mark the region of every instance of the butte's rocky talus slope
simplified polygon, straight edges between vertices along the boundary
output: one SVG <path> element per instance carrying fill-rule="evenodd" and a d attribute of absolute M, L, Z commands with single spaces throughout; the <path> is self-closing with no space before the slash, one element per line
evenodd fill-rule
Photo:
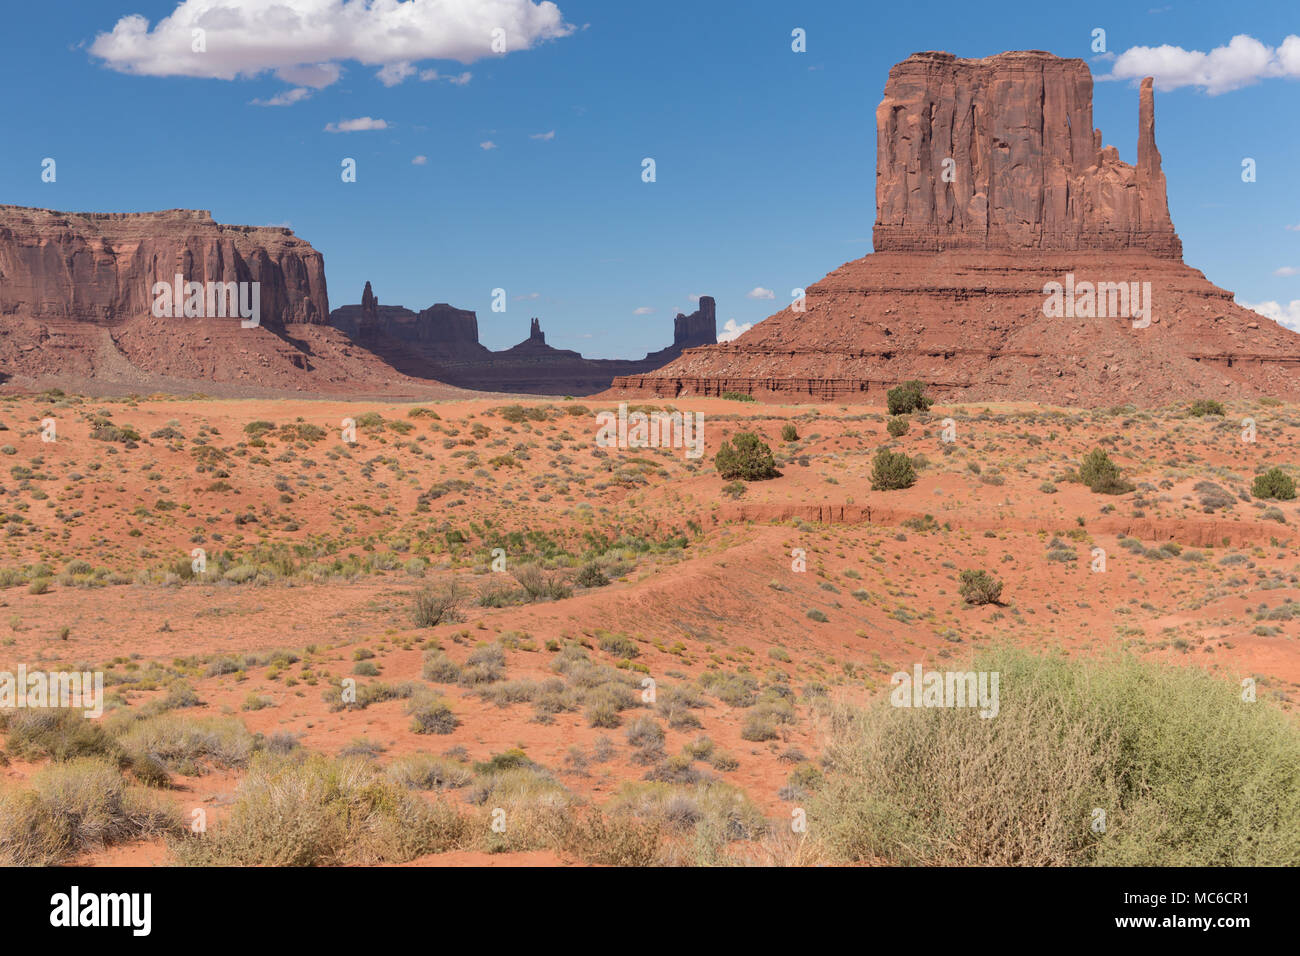
<path fill-rule="evenodd" d="M 73 213 L 0 205 L 0 377 L 19 383 L 68 383 L 78 388 L 99 385 L 161 390 L 222 384 L 242 388 L 337 391 L 381 388 L 403 377 L 328 325 L 329 310 L 322 254 L 286 228 L 220 225 L 206 211 L 178 210 L 150 213 Z M 172 283 L 178 273 L 188 282 L 259 282 L 260 327 L 242 328 L 239 318 L 154 317 L 154 283 Z"/>
<path fill-rule="evenodd" d="M 1155 141 L 1152 83 L 1140 85 L 1137 165 L 1126 165 L 1092 125 L 1092 77 L 1084 61 L 1030 50 L 971 60 L 934 52 L 915 54 L 892 69 L 876 116 L 878 137 L 874 253 L 846 264 L 808 288 L 803 313 L 789 306 L 732 342 L 685 350 L 681 357 L 655 372 L 616 379 L 615 389 L 667 396 L 735 391 L 780 398 L 883 400 L 885 390 L 906 379 L 922 379 L 948 400 L 1024 400 L 1090 405 L 1163 402 L 1191 396 L 1230 397 L 1265 394 L 1300 399 L 1300 335 L 1232 302 L 1232 295 L 1186 265 L 1167 207 L 1165 179 Z M 1078 283 L 1151 283 L 1149 324 L 1139 315 L 1115 315 L 1118 298 L 1089 314 L 1087 292 L 1077 292 L 1076 308 L 1053 314 L 1044 288 L 1069 276 Z"/>

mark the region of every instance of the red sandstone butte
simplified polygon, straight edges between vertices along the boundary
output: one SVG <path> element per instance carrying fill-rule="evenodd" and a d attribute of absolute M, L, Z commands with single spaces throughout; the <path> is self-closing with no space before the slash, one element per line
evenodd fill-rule
<path fill-rule="evenodd" d="M 218 225 L 207 211 L 179 210 L 145 213 L 72 213 L 0 204 L 0 379 L 28 385 L 69 382 L 73 387 L 112 386 L 144 390 L 186 390 L 221 383 L 240 388 L 329 391 L 370 390 L 401 382 L 404 377 L 328 325 L 329 309 L 322 255 L 288 228 Z M 156 318 L 152 313 L 154 282 L 172 283 L 177 272 L 188 282 L 259 282 L 260 327 L 243 329 L 238 318 Z"/>
<path fill-rule="evenodd" d="M 684 350 L 681 357 L 652 373 L 616 378 L 615 391 L 671 397 L 736 391 L 779 400 L 884 399 L 885 390 L 907 379 L 922 379 L 937 396 L 954 401 L 1032 400 L 1072 405 L 1154 404 L 1195 396 L 1227 398 L 1264 394 L 1300 399 L 1300 335 L 1234 303 L 1231 295 L 1182 262 L 1182 247 L 1169 215 L 1161 157 L 1155 142 L 1152 81 L 1140 84 L 1137 166 L 1125 165 L 1092 125 L 1092 78 L 1085 62 L 1030 50 L 974 60 L 936 52 L 918 53 L 892 68 L 877 114 L 876 219 L 872 254 L 845 264 L 806 290 L 806 311 L 782 310 L 732 342 Z M 1068 273 L 1078 282 L 1150 283 L 1153 305 L 1149 327 L 1137 328 L 1133 316 L 1047 317 L 1045 285 L 1065 281 Z"/>

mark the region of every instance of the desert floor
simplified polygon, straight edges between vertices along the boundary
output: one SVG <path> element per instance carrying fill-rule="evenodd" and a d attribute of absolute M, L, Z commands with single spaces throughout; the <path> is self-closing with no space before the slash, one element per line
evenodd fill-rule
<path fill-rule="evenodd" d="M 237 718 L 251 731 L 327 754 L 362 753 L 382 766 L 414 753 L 444 754 L 467 767 L 518 748 L 573 799 L 600 805 L 645 782 L 717 778 L 735 787 L 770 820 L 787 819 L 803 797 L 793 773 L 816 762 L 825 737 L 816 699 L 865 700 L 888 693 L 891 673 L 925 667 L 959 668 L 978 649 L 996 642 L 1089 655 L 1124 649 L 1256 684 L 1290 710 L 1300 678 L 1300 503 L 1254 500 L 1251 480 L 1274 464 L 1293 472 L 1300 457 L 1300 407 L 1256 402 L 1230 404 L 1226 416 L 1191 417 L 1187 408 L 1082 410 L 1023 405 L 936 406 L 892 439 L 881 407 L 761 405 L 716 399 L 653 403 L 704 415 L 704 456 L 693 461 L 680 449 L 598 448 L 596 412 L 617 407 L 607 400 L 470 400 L 410 404 L 315 401 L 81 397 L 50 394 L 0 398 L 0 584 L 0 669 L 104 670 L 112 708 L 142 708 L 184 685 L 199 698 L 185 716 Z M 637 699 L 612 718 L 596 714 L 553 663 L 567 646 L 632 678 L 654 678 L 658 701 Z M 361 687 L 417 682 L 441 694 L 457 722 L 449 733 L 417 733 L 402 696 L 339 707 L 337 686 L 346 677 Z M 186 816 L 200 807 L 217 826 L 241 784 L 240 766 L 184 766 L 164 792 Z M 781 477 L 737 486 L 717 476 L 712 459 L 724 438 L 752 430 L 772 447 Z M 445 683 L 425 677 L 424 659 L 439 650 L 459 668 L 486 643 L 504 654 L 504 674 Z M 1092 449 L 1105 448 L 1137 490 L 1100 496 L 1066 477 Z M 872 457 L 881 446 L 923 457 L 916 485 L 902 491 L 871 491 Z M 553 852 L 459 852 L 418 858 L 425 865 L 576 863 Z M 78 856 L 80 864 L 168 863 L 165 841 L 145 839 Z M 464 596 L 449 622 L 419 627 L 412 613 L 417 594 L 454 585 Z M 982 567 L 1004 583 L 1001 604 L 971 608 L 957 593 L 959 572 Z M 12 754 L 2 770 L 5 788 L 23 788 L 44 761 Z M 527 594 L 514 573 L 540 563 L 559 597 Z M 643 716 L 662 724 L 665 739 L 647 746 L 626 733 Z M 791 707 L 756 720 L 753 706 L 771 689 Z M 583 588 L 575 575 L 594 562 L 610 583 Z M 343 419 L 356 421 L 356 442 L 341 441 Z M 467 800 L 471 787 L 447 789 L 445 799 Z M 1255 441 L 1243 441 L 1244 418 L 1255 422 Z M 193 574 L 194 549 L 202 549 L 206 569 Z"/>

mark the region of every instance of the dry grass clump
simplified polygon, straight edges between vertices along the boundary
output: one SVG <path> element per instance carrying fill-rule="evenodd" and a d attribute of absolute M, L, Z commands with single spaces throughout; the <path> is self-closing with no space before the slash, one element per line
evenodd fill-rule
<path fill-rule="evenodd" d="M 132 840 L 176 833 L 183 829 L 179 813 L 155 794 L 126 782 L 115 764 L 100 757 L 84 757 L 48 765 L 32 778 L 32 789 L 7 792 L 0 796 L 0 865 L 51 865 L 63 863 L 81 853 Z"/>
<path fill-rule="evenodd" d="M 426 853 L 445 852 L 463 846 L 468 836 L 468 820 L 447 804 L 429 802 L 382 775 L 369 761 L 357 758 L 333 759 L 318 754 L 278 757 L 260 753 L 252 762 L 227 821 L 203 835 L 189 835 L 172 842 L 173 855 L 182 865 L 242 865 L 307 866 L 404 862 Z"/>
<path fill-rule="evenodd" d="M 1000 674 L 1000 711 L 986 720 L 973 708 L 900 708 L 884 700 L 867 711 L 842 707 L 833 713 L 826 774 L 809 810 L 809 831 L 824 840 L 831 855 L 840 860 L 876 860 L 907 865 L 1300 865 L 1300 730 L 1266 702 L 1245 703 L 1237 686 L 1193 668 L 1172 668 L 1125 657 L 1083 663 L 1006 648 L 980 656 L 972 669 Z M 1097 809 L 1105 812 L 1104 831 L 1096 829 Z"/>
<path fill-rule="evenodd" d="M 202 773 L 206 766 L 234 768 L 247 766 L 256 748 L 256 739 L 238 718 L 190 718 L 168 712 L 133 723 L 118 740 L 129 753 L 145 754 L 157 760 L 170 771 L 191 775 Z"/>

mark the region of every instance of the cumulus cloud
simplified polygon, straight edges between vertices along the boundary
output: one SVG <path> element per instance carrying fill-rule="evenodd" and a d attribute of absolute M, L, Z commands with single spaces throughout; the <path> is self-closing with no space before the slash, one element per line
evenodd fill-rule
<path fill-rule="evenodd" d="M 427 156 L 423 155 L 416 155 L 411 161 L 413 165 L 426 165 L 428 161 Z"/>
<path fill-rule="evenodd" d="M 653 314 L 655 310 L 650 307 L 639 307 L 634 310 L 632 314 L 639 316 L 648 315 Z"/>
<path fill-rule="evenodd" d="M 378 79 L 393 86 L 417 72 L 413 64 L 434 58 L 468 63 L 502 54 L 493 50 L 494 30 L 502 30 L 506 53 L 527 49 L 575 32 L 552 0 L 348 0 L 181 0 L 170 14 L 152 25 L 142 14 L 121 17 L 110 31 L 96 35 L 89 52 L 117 72 L 156 77 L 183 76 L 231 80 L 272 73 L 289 84 L 319 89 L 337 81 L 347 60 L 380 67 Z M 450 81 L 468 82 L 468 73 Z"/>
<path fill-rule="evenodd" d="M 532 134 L 529 138 L 536 140 L 549 141 L 554 139 L 556 135 L 554 129 L 545 133 Z"/>
<path fill-rule="evenodd" d="M 1240 34 L 1232 38 L 1229 43 L 1206 52 L 1169 45 L 1155 47 L 1139 46 L 1126 50 L 1115 59 L 1111 74 L 1102 79 L 1124 80 L 1154 76 L 1157 89 L 1165 91 L 1187 86 L 1197 87 L 1212 96 L 1251 85 L 1269 77 L 1300 78 L 1300 36 L 1289 34 L 1277 48 L 1271 47 L 1248 35 Z"/>
<path fill-rule="evenodd" d="M 1237 302 L 1240 306 L 1254 311 L 1265 317 L 1273 320 L 1296 331 L 1300 331 L 1300 299 L 1295 299 L 1284 305 L 1276 301 L 1267 301 L 1254 304 L 1242 301 Z"/>
<path fill-rule="evenodd" d="M 1273 273 L 1274 277 L 1287 277 L 1296 275 L 1298 270 L 1294 267 L 1288 266 L 1277 268 Z"/>
<path fill-rule="evenodd" d="M 747 297 L 753 299 L 760 299 L 771 300 L 775 298 L 774 291 L 758 286 L 746 294 Z"/>
<path fill-rule="evenodd" d="M 480 143 L 480 148 L 486 151 L 493 150 L 497 148 L 497 144 L 491 140 L 487 140 Z"/>
<path fill-rule="evenodd" d="M 727 320 L 722 329 L 717 335 L 717 341 L 722 342 L 732 341 L 753 327 L 753 323 L 746 323 L 739 326 L 733 318 Z"/>
<path fill-rule="evenodd" d="M 291 105 L 309 97 L 313 91 L 305 87 L 294 87 L 268 99 L 255 99 L 251 101 L 252 105 L 266 106 L 270 107 Z"/>
<path fill-rule="evenodd" d="M 383 130 L 388 128 L 387 122 L 382 119 L 375 119 L 368 116 L 326 124 L 325 132 L 336 133 L 362 131 Z"/>

